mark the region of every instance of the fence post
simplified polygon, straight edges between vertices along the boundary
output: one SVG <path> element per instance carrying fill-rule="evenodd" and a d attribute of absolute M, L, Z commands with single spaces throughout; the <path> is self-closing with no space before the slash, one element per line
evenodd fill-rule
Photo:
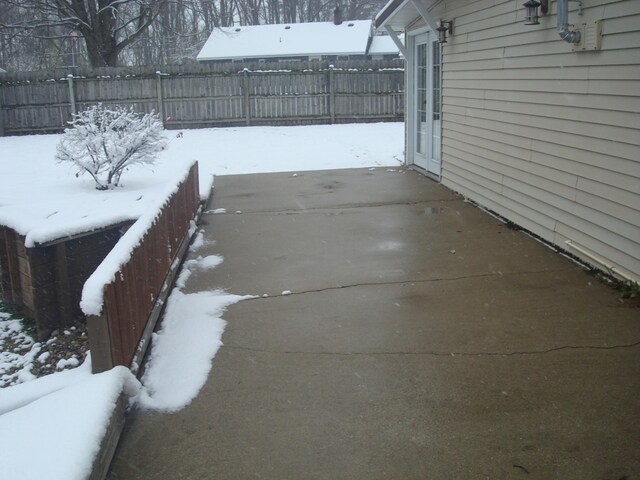
<path fill-rule="evenodd" d="M 329 101 L 329 105 L 330 123 L 334 125 L 336 117 L 335 112 L 335 80 L 334 65 L 329 65 L 329 92 L 330 96 Z"/>
<path fill-rule="evenodd" d="M 92 367 L 92 373 L 99 373 L 109 370 L 115 366 L 115 362 L 112 348 L 112 344 L 115 340 L 112 337 L 112 333 L 109 324 L 108 314 L 103 310 L 103 314 L 96 316 L 92 315 L 86 316 L 88 340 L 91 353 Z M 103 306 L 103 309 L 107 308 Z"/>
<path fill-rule="evenodd" d="M 249 92 L 250 84 L 249 71 L 246 67 L 243 71 L 243 101 L 245 113 L 246 126 L 251 126 L 251 119 L 250 96 L 250 90 Z"/>
<path fill-rule="evenodd" d="M 165 121 L 164 108 L 162 86 L 162 75 L 160 71 L 156 71 L 157 81 L 157 94 L 158 110 L 158 114 L 164 126 Z"/>
<path fill-rule="evenodd" d="M 76 104 L 75 95 L 73 76 L 73 75 L 68 73 L 67 78 L 69 89 L 69 98 L 70 102 L 71 112 L 72 116 L 77 114 L 77 108 Z"/>

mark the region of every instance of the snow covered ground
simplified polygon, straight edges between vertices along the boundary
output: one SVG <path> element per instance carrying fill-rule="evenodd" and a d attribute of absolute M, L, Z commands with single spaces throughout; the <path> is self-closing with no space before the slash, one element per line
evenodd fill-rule
<path fill-rule="evenodd" d="M 120 188 L 107 192 L 95 190 L 93 180 L 86 175 L 76 178 L 77 171 L 67 164 L 56 163 L 54 159 L 56 145 L 61 135 L 44 135 L 0 138 L 0 224 L 8 226 L 26 236 L 27 247 L 68 235 L 138 218 L 157 201 L 158 197 L 194 159 L 200 163 L 201 194 L 208 195 L 213 175 L 398 165 L 402 157 L 404 128 L 402 123 L 380 123 L 292 127 L 251 127 L 216 129 L 185 130 L 180 138 L 175 131 L 168 131 L 170 142 L 152 169 L 137 165 L 123 174 Z"/>
<path fill-rule="evenodd" d="M 176 180 L 193 160 L 200 162 L 201 196 L 208 195 L 214 175 L 386 166 L 399 166 L 403 153 L 404 126 L 400 123 L 297 127 L 258 127 L 186 130 L 180 138 L 176 132 L 168 132 L 172 142 L 152 169 L 134 168 L 124 174 L 119 188 L 107 192 L 95 190 L 91 178 L 77 177 L 74 170 L 54 162 L 55 148 L 60 136 L 50 135 L 0 138 L 0 224 L 8 225 L 24 235 L 31 245 L 74 233 L 140 217 Z M 90 375 L 90 358 L 76 368 L 33 380 L 27 373 L 20 378 L 29 381 L 0 390 L 0 479 L 84 479 L 89 472 L 117 398 L 123 390 L 141 408 L 174 411 L 184 407 L 195 397 L 206 380 L 214 356 L 220 345 L 225 323 L 221 316 L 227 306 L 248 297 L 217 290 L 185 294 L 182 290 L 191 271 L 216 267 L 223 259 L 215 255 L 186 263 L 169 300 L 161 328 L 154 336 L 149 364 L 141 385 L 126 369 L 120 367 L 98 375 Z M 199 234 L 191 248 L 196 254 L 204 241 Z"/>

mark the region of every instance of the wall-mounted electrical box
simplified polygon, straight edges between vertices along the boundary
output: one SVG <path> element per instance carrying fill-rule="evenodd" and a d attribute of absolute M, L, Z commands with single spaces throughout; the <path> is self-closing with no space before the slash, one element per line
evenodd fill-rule
<path fill-rule="evenodd" d="M 575 25 L 575 30 L 580 32 L 580 40 L 578 44 L 573 44 L 572 51 L 576 52 L 591 51 L 596 51 L 601 49 L 602 27 L 602 20 L 594 21 L 596 22 L 579 24 Z"/>

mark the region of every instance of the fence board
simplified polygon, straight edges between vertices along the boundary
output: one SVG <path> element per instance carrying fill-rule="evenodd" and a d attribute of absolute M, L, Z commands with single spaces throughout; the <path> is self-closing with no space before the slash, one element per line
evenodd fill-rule
<path fill-rule="evenodd" d="M 198 171 L 196 162 L 191 168 L 187 177 L 180 185 L 177 191 L 169 198 L 152 226 L 144 234 L 139 245 L 135 247 L 128 262 L 121 265 L 112 282 L 104 286 L 104 302 L 102 316 L 88 318 L 92 357 L 95 361 L 94 371 L 102 371 L 116 365 L 130 365 L 140 347 L 143 354 L 149 338 L 144 339 L 143 345 L 139 347 L 146 331 L 150 336 L 151 330 L 147 326 L 154 311 L 158 299 L 167 288 L 167 276 L 175 260 L 188 237 L 190 222 L 194 219 L 199 203 Z M 108 333 L 108 343 L 101 338 Z"/>
<path fill-rule="evenodd" d="M 329 62 L 234 63 L 207 65 L 171 66 L 139 68 L 104 68 L 87 71 L 75 70 L 73 76 L 73 98 L 71 98 L 68 78 L 59 72 L 49 72 L 4 74 L 0 85 L 0 118 L 6 134 L 62 131 L 71 118 L 74 104 L 79 111 L 97 103 L 108 105 L 124 105 L 142 113 L 161 112 L 164 117 L 172 117 L 167 128 L 182 128 L 225 125 L 328 123 L 348 118 L 360 121 L 403 120 L 404 76 L 402 60 L 380 61 L 337 61 L 333 67 Z"/>

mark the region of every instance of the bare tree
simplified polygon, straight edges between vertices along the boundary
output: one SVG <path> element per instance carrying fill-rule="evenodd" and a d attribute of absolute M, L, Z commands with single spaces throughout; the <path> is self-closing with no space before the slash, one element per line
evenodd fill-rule
<path fill-rule="evenodd" d="M 214 27 L 225 25 L 226 17 L 231 18 L 237 14 L 227 15 L 227 6 L 232 5 L 228 0 L 224 1 L 198 0 L 169 0 L 162 11 L 151 25 L 136 42 L 128 46 L 121 54 L 121 59 L 124 63 L 137 65 L 152 64 L 181 63 L 187 59 L 194 59 Z"/>
<path fill-rule="evenodd" d="M 0 0 L 0 66 L 16 69 L 30 69 L 73 66 L 87 64 L 94 66 L 137 65 L 180 63 L 194 58 L 214 28 L 245 25 L 332 21 L 334 7 L 341 5 L 345 20 L 371 19 L 384 4 L 384 0 Z M 78 60 L 80 56 L 86 57 L 87 61 Z"/>
<path fill-rule="evenodd" d="M 0 18 L 0 28 L 4 35 L 16 37 L 27 37 L 53 40 L 65 38 L 72 31 L 78 32 L 85 43 L 89 62 L 93 66 L 115 66 L 118 62 L 118 56 L 121 51 L 140 37 L 164 9 L 169 0 L 2 0 L 3 7 L 12 8 L 17 15 L 13 22 Z"/>

